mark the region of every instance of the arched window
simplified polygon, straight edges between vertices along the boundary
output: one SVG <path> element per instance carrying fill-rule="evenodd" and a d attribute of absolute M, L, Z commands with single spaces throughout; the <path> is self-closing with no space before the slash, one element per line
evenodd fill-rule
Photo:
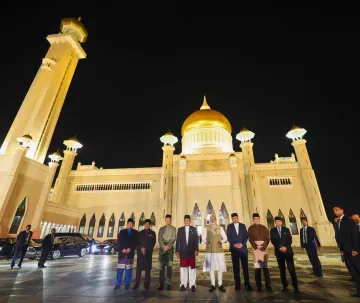
<path fill-rule="evenodd" d="M 285 217 L 284 216 L 281 210 L 279 208 L 278 215 L 280 218 L 281 216 L 281 220 L 284 227 L 286 227 Z"/>
<path fill-rule="evenodd" d="M 17 234 L 21 224 L 23 218 L 25 214 L 26 208 L 27 197 L 25 197 L 19 205 L 15 213 L 9 232 L 9 234 Z"/>
<path fill-rule="evenodd" d="M 153 226 L 157 225 L 156 224 L 156 220 L 154 212 L 153 211 L 150 217 L 152 227 Z"/>
<path fill-rule="evenodd" d="M 133 212 L 130 217 L 131 218 L 133 219 L 133 227 L 135 227 L 135 216 Z"/>
<path fill-rule="evenodd" d="M 103 237 L 104 232 L 104 228 L 106 220 L 105 217 L 104 212 L 99 222 L 98 233 L 97 232 L 97 237 Z"/>
<path fill-rule="evenodd" d="M 113 213 L 109 221 L 107 236 L 108 238 L 112 238 L 113 237 L 115 222 L 115 218 L 114 213 Z"/>
<path fill-rule="evenodd" d="M 142 212 L 139 220 L 139 231 L 144 229 L 144 222 L 146 218 L 145 217 L 144 212 Z"/>
<path fill-rule="evenodd" d="M 219 213 L 219 226 L 220 224 L 223 228 L 226 233 L 227 224 L 228 225 L 230 221 L 229 216 L 229 214 L 225 205 L 223 201 Z"/>
<path fill-rule="evenodd" d="M 297 224 L 297 221 L 295 216 L 292 210 L 290 208 L 289 212 L 289 216 L 290 228 L 292 235 L 299 235 Z"/>
<path fill-rule="evenodd" d="M 216 214 L 212 205 L 211 201 L 209 200 L 207 205 L 205 215 L 206 213 L 204 220 L 204 225 L 209 225 L 210 223 L 210 219 L 211 215 L 215 215 L 216 217 Z"/>
<path fill-rule="evenodd" d="M 91 237 L 93 237 L 95 224 L 96 222 L 95 213 L 94 213 L 91 219 L 89 224 L 88 235 Z"/>
<path fill-rule="evenodd" d="M 274 222 L 274 218 L 271 212 L 270 211 L 269 209 L 267 212 L 267 220 L 268 228 L 269 230 L 274 227 L 275 227 Z"/>
<path fill-rule="evenodd" d="M 84 214 L 80 222 L 79 231 L 79 233 L 83 233 L 85 232 L 86 218 L 86 214 Z"/>
<path fill-rule="evenodd" d="M 300 210 L 300 220 L 302 221 L 304 219 L 308 220 L 307 219 L 307 217 L 302 208 Z"/>
<path fill-rule="evenodd" d="M 202 234 L 202 216 L 201 212 L 197 203 L 195 203 L 191 216 L 191 225 L 195 227 L 199 236 L 200 235 Z"/>
<path fill-rule="evenodd" d="M 118 233 L 123 229 L 125 228 L 125 216 L 123 212 L 120 217 L 119 222 Z"/>

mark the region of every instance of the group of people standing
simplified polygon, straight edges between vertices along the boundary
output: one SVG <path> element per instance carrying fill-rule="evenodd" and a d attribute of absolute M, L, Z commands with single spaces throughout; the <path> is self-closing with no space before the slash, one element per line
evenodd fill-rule
<path fill-rule="evenodd" d="M 228 225 L 226 232 L 223 227 L 217 224 L 215 215 L 210 216 L 210 224 L 205 227 L 202 235 L 198 235 L 196 228 L 191 225 L 191 219 L 189 215 L 184 215 L 184 226 L 177 229 L 171 225 L 171 215 L 165 215 L 165 226 L 161 227 L 158 234 L 159 250 L 158 263 L 160 271 L 158 291 L 171 290 L 172 271 L 174 252 L 180 260 L 180 291 L 185 291 L 188 286 L 191 291 L 196 292 L 196 258 L 199 252 L 199 236 L 202 236 L 202 241 L 206 245 L 205 258 L 203 264 L 203 272 L 209 272 L 211 285 L 208 292 L 213 292 L 216 288 L 215 274 L 217 271 L 218 288 L 222 293 L 226 291 L 223 282 L 223 274 L 226 270 L 225 256 L 223 244 L 229 242 L 235 282 L 235 290 L 241 290 L 240 269 L 240 263 L 243 271 L 245 291 L 253 291 L 249 277 L 247 240 L 253 249 L 256 287 L 258 291 L 262 291 L 262 271 L 264 275 L 266 291 L 273 292 L 268 265 L 268 253 L 267 249 L 270 242 L 274 245 L 276 258 L 278 263 L 282 285 L 282 291 L 288 291 L 288 283 L 286 277 L 286 265 L 290 274 L 292 285 L 295 291 L 299 291 L 292 249 L 292 236 L 289 229 L 283 226 L 282 217 L 275 217 L 275 227 L 269 231 L 265 226 L 260 224 L 260 216 L 257 212 L 253 214 L 253 224 L 247 229 L 245 225 L 239 222 L 238 213 L 232 213 L 232 223 Z M 135 284 L 131 289 L 135 290 L 139 288 L 142 270 L 145 270 L 144 289 L 150 289 L 150 273 L 152 266 L 152 255 L 157 238 L 155 232 L 151 230 L 151 221 L 147 219 L 144 224 L 144 229 L 139 232 L 133 228 L 134 220 L 130 217 L 127 222 L 127 228 L 119 232 L 116 250 L 119 252 L 118 258 L 117 275 L 114 289 L 118 289 L 124 283 L 125 289 L 129 289 L 132 279 L 132 271 L 135 253 L 137 250 L 137 260 Z M 307 224 L 307 219 L 302 219 L 303 227 L 300 232 L 301 236 L 301 245 L 307 252 L 313 268 L 313 274 L 322 278 L 322 268 L 317 253 L 321 246 L 314 229 Z"/>

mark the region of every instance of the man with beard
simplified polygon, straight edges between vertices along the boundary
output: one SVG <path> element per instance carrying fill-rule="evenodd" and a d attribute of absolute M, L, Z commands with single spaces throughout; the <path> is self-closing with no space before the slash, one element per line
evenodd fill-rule
<path fill-rule="evenodd" d="M 298 283 L 296 272 L 295 268 L 293 255 L 294 255 L 291 245 L 292 245 L 292 236 L 289 229 L 283 225 L 282 227 L 283 222 L 281 217 L 277 216 L 275 219 L 275 227 L 270 230 L 270 237 L 271 241 L 274 246 L 275 254 L 279 268 L 280 272 L 281 281 L 283 286 L 281 290 L 286 292 L 288 289 L 288 283 L 286 277 L 286 271 L 285 262 L 291 277 L 293 287 L 295 292 L 299 292 Z"/>
<path fill-rule="evenodd" d="M 135 284 L 132 289 L 135 290 L 139 288 L 142 270 L 146 271 L 145 272 L 144 287 L 147 291 L 150 286 L 150 272 L 152 268 L 152 256 L 154 247 L 156 243 L 156 236 L 155 232 L 150 229 L 151 223 L 151 219 L 146 219 L 144 222 L 144 229 L 138 233 L 137 263 Z"/>
<path fill-rule="evenodd" d="M 138 231 L 132 228 L 134 222 L 132 218 L 127 219 L 127 229 L 122 229 L 118 235 L 118 238 L 116 246 L 116 250 L 118 251 L 118 259 L 117 274 L 114 289 L 119 289 L 122 284 L 123 274 L 125 270 L 125 279 L 124 283 L 125 285 L 125 289 L 129 289 L 132 279 L 132 273 L 134 257 L 134 251 L 135 251 L 138 239 Z"/>
<path fill-rule="evenodd" d="M 185 226 L 179 228 L 177 233 L 176 242 L 176 254 L 179 259 L 180 257 L 180 291 L 185 291 L 189 280 L 189 286 L 192 292 L 196 292 L 196 268 L 195 259 L 198 254 L 198 235 L 195 227 L 191 226 L 190 227 L 191 219 L 189 215 L 184 215 L 184 222 Z"/>
<path fill-rule="evenodd" d="M 244 279 L 244 286 L 247 291 L 251 291 L 253 290 L 250 284 L 248 268 L 248 250 L 246 244 L 248 239 L 248 235 L 247 230 L 245 224 L 239 223 L 239 218 L 237 213 L 232 213 L 231 215 L 233 223 L 229 224 L 227 228 L 227 237 L 230 244 L 230 248 L 232 260 L 234 274 L 235 286 L 235 290 L 241 290 L 240 271 L 240 261 L 242 266 Z"/>
<path fill-rule="evenodd" d="M 224 243 L 228 240 L 225 232 L 221 226 L 216 223 L 216 216 L 211 214 L 210 219 L 210 225 L 207 225 L 204 229 L 202 238 L 206 246 L 205 260 L 204 261 L 203 272 L 210 272 L 211 286 L 208 292 L 212 292 L 216 289 L 215 286 L 215 270 L 218 274 L 218 287 L 220 291 L 225 292 L 226 290 L 224 287 L 222 282 L 223 272 L 226 272 L 226 267 L 224 251 L 222 245 Z"/>
<path fill-rule="evenodd" d="M 267 291 L 272 292 L 272 290 L 268 265 L 268 255 L 267 248 L 270 242 L 269 231 L 265 226 L 260 224 L 260 215 L 257 213 L 253 213 L 253 220 L 254 224 L 249 227 L 248 232 L 249 241 L 253 249 L 254 262 L 255 274 L 255 279 L 257 287 L 257 291 L 261 291 L 262 286 L 261 277 L 261 271 L 262 269 L 264 274 L 265 280 L 265 286 Z"/>
<path fill-rule="evenodd" d="M 359 233 L 356 225 L 353 220 L 344 215 L 344 209 L 339 206 L 335 206 L 333 209 L 335 216 L 339 218 L 337 225 L 338 232 L 336 233 L 337 241 L 339 245 L 340 249 L 340 253 L 343 257 L 345 262 L 349 269 L 351 275 L 356 285 L 357 293 L 351 296 L 360 298 L 360 266 L 359 243 Z"/>
<path fill-rule="evenodd" d="M 167 271 L 167 279 L 166 284 L 168 290 L 171 290 L 172 269 L 173 263 L 173 258 L 174 246 L 176 239 L 176 228 L 170 224 L 172 218 L 170 214 L 165 216 L 165 226 L 161 227 L 158 234 L 158 239 L 160 248 L 159 249 L 159 267 L 160 271 L 159 278 L 159 286 L 158 290 L 161 291 L 164 289 L 165 271 L 165 267 Z"/>

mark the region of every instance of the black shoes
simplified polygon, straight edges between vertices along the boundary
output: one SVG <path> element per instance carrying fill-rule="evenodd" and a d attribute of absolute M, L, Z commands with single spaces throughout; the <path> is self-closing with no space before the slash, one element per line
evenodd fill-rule
<path fill-rule="evenodd" d="M 300 291 L 297 285 L 293 285 L 293 287 L 295 291 L 296 292 L 300 292 Z"/>
<path fill-rule="evenodd" d="M 209 292 L 212 292 L 216 289 L 214 285 L 211 285 L 210 289 L 209 287 Z"/>
<path fill-rule="evenodd" d="M 125 289 L 127 290 L 130 289 L 130 285 L 125 285 Z"/>
<path fill-rule="evenodd" d="M 196 287 L 193 285 L 191 288 L 192 293 L 193 292 L 196 292 Z"/>
<path fill-rule="evenodd" d="M 218 289 L 222 292 L 226 292 L 226 290 L 223 285 L 219 286 Z"/>
<path fill-rule="evenodd" d="M 285 286 L 281 288 L 281 291 L 286 292 L 284 291 L 288 291 L 288 286 Z"/>
<path fill-rule="evenodd" d="M 185 291 L 186 289 L 184 285 L 181 285 L 180 290 L 181 291 Z"/>
<path fill-rule="evenodd" d="M 158 287 L 158 291 L 163 291 L 164 289 L 164 287 L 165 286 L 161 285 Z"/>
<path fill-rule="evenodd" d="M 261 292 L 262 288 L 261 287 L 257 287 L 257 292 Z"/>
<path fill-rule="evenodd" d="M 19 264 L 17 265 L 20 270 L 21 268 L 21 264 Z"/>
<path fill-rule="evenodd" d="M 355 295 L 351 295 L 351 297 L 360 298 L 360 294 L 353 294 Z"/>
<path fill-rule="evenodd" d="M 269 292 L 273 292 L 273 290 L 271 286 L 266 286 L 266 291 Z"/>
<path fill-rule="evenodd" d="M 120 285 L 115 285 L 114 288 L 114 290 L 120 289 Z"/>
<path fill-rule="evenodd" d="M 253 291 L 253 289 L 250 284 L 246 285 L 245 286 L 246 291 Z"/>
<path fill-rule="evenodd" d="M 137 290 L 139 287 L 139 285 L 135 284 L 132 289 L 133 290 Z"/>
<path fill-rule="evenodd" d="M 167 285 L 167 290 L 172 290 L 172 286 L 171 285 Z"/>
<path fill-rule="evenodd" d="M 13 269 L 14 265 L 10 265 L 11 269 Z"/>
<path fill-rule="evenodd" d="M 241 290 L 241 286 L 239 285 L 235 285 L 235 291 L 237 291 Z"/>

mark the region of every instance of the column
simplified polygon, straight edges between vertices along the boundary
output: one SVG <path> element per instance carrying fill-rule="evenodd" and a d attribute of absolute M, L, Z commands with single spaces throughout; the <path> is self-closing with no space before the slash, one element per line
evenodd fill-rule
<path fill-rule="evenodd" d="M 182 156 L 180 159 L 179 164 L 179 174 L 178 193 L 177 214 L 177 226 L 181 226 L 183 223 L 184 219 L 184 215 L 187 214 L 187 198 L 186 171 L 186 157 Z"/>

